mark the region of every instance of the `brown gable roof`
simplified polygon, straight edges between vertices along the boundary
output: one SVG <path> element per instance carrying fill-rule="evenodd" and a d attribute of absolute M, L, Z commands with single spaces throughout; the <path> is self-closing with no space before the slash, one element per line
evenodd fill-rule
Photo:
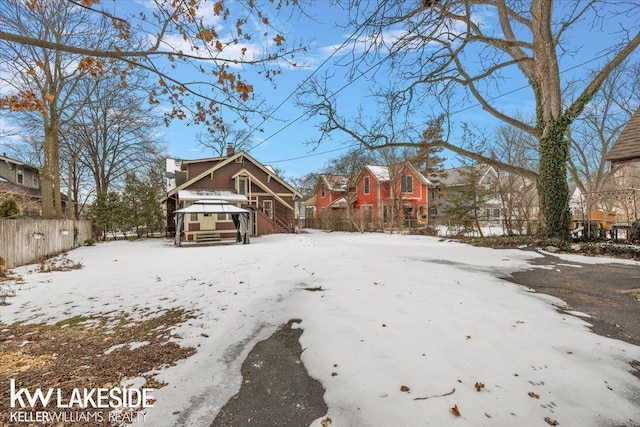
<path fill-rule="evenodd" d="M 241 157 L 246 159 L 251 162 L 271 176 L 280 183 L 292 193 L 294 198 L 302 198 L 302 194 L 296 190 L 281 178 L 267 168 L 267 167 L 256 160 L 247 153 L 243 151 L 239 151 L 233 155 L 225 158 L 204 159 L 203 162 L 212 162 L 212 166 L 196 176 L 191 178 L 169 191 L 167 194 L 160 198 L 161 203 L 181 190 L 188 188 L 192 184 L 196 182 L 218 169 L 232 162 Z M 200 162 L 200 160 L 190 160 L 186 162 L 192 163 Z"/>
<path fill-rule="evenodd" d="M 609 153 L 607 154 L 606 159 L 612 162 L 612 164 L 628 162 L 629 161 L 640 160 L 640 109 L 638 109 L 631 118 L 617 139 Z"/>

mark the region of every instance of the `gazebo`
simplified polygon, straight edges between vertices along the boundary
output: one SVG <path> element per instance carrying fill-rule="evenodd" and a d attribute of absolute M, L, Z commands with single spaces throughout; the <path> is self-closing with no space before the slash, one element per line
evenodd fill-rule
<path fill-rule="evenodd" d="M 175 211 L 174 212 L 176 226 L 175 241 L 175 246 L 181 247 L 181 232 L 183 227 L 185 214 L 229 214 L 231 217 L 236 228 L 236 243 L 239 242 L 246 244 L 250 244 L 249 233 L 249 219 L 250 211 L 230 204 L 226 201 L 222 200 L 198 200 L 189 206 Z"/>

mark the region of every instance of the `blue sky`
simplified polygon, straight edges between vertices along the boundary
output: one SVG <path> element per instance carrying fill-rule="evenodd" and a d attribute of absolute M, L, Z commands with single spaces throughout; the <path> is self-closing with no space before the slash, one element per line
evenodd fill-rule
<path fill-rule="evenodd" d="M 297 58 L 299 62 L 307 63 L 309 67 L 304 69 L 284 69 L 283 74 L 276 79 L 277 88 L 273 89 L 270 84 L 262 84 L 259 79 L 251 81 L 259 92 L 274 106 L 282 104 L 274 114 L 282 121 L 268 120 L 261 125 L 266 132 L 253 134 L 256 147 L 250 153 L 260 161 L 279 167 L 285 171 L 286 176 L 301 176 L 309 172 L 321 169 L 328 160 L 345 153 L 347 145 L 354 144 L 345 135 L 337 132 L 332 135 L 332 140 L 317 147 L 308 145 L 303 142 L 318 138 L 318 132 L 313 123 L 299 118 L 302 112 L 294 103 L 294 94 L 298 85 L 315 72 L 319 75 L 332 72 L 331 89 L 336 90 L 345 84 L 347 68 L 336 65 L 348 52 L 335 54 L 328 62 L 318 69 L 334 49 L 350 37 L 352 29 L 339 28 L 339 24 L 344 23 L 345 11 L 322 0 L 306 11 L 315 19 L 302 18 L 275 24 L 285 26 L 289 40 L 311 40 L 310 48 L 306 54 Z M 599 65 L 603 50 L 612 39 L 607 33 L 618 29 L 619 24 L 638 24 L 632 19 L 620 16 L 619 21 L 606 23 L 603 32 L 595 32 L 589 23 L 583 23 L 567 36 L 576 47 L 576 52 L 562 61 L 563 79 L 586 75 L 588 68 Z M 200 129 L 186 127 L 181 122 L 175 122 L 164 133 L 170 155 L 178 157 L 195 158 L 209 155 L 195 141 L 195 135 Z M 531 115 L 534 106 L 530 89 L 525 82 L 516 76 L 501 88 L 503 94 L 496 102 L 509 112 L 518 111 L 525 115 Z M 361 107 L 369 107 L 372 101 L 368 96 L 367 88 L 369 84 L 366 76 L 342 92 L 339 100 L 340 112 L 347 117 Z M 458 108 L 453 117 L 454 125 L 467 121 L 482 127 L 495 125 L 496 121 L 473 102 Z M 488 15 L 481 17 L 487 27 L 496 24 L 496 17 Z M 452 155 L 450 164 L 456 163 Z M 459 130 L 454 130 L 453 139 Z"/>
<path fill-rule="evenodd" d="M 264 99 L 268 105 L 279 108 L 272 115 L 275 119 L 250 121 L 249 126 L 264 128 L 264 132 L 253 132 L 252 137 L 254 148 L 249 153 L 262 162 L 283 169 L 286 177 L 298 177 L 320 169 L 331 159 L 345 153 L 346 147 L 354 143 L 345 134 L 333 133 L 330 140 L 319 146 L 305 144 L 305 141 L 316 140 L 319 134 L 313 122 L 299 118 L 303 112 L 294 102 L 297 87 L 313 73 L 319 76 L 329 72 L 332 76 L 329 83 L 332 90 L 337 90 L 347 84 L 348 67 L 338 65 L 352 50 L 347 49 L 330 57 L 331 53 L 351 36 L 353 29 L 339 27 L 345 23 L 346 12 L 339 7 L 330 5 L 328 0 L 320 0 L 311 7 L 305 7 L 306 16 L 291 18 L 286 12 L 269 16 L 274 27 L 283 29 L 288 40 L 309 43 L 309 49 L 304 54 L 296 56 L 296 62 L 306 66 L 295 69 L 284 67 L 281 74 L 275 78 L 276 87 L 260 78 L 253 77 L 247 72 L 248 82 L 254 85 L 255 92 Z M 590 67 L 598 65 L 602 50 L 611 40 L 609 33 L 617 29 L 620 24 L 637 25 L 636 18 L 621 16 L 615 21 L 607 21 L 602 32 L 594 31 L 588 23 L 582 23 L 572 32 L 567 35 L 571 44 L 576 46 L 576 52 L 562 61 L 563 79 L 586 75 Z M 159 136 L 171 157 L 189 159 L 207 157 L 213 155 L 197 144 L 196 135 L 204 131 L 204 127 L 187 126 L 187 121 L 174 120 L 170 126 L 158 128 Z M 527 116 L 532 114 L 533 102 L 530 90 L 524 81 L 515 76 L 500 88 L 502 93 L 496 102 L 508 112 L 518 111 Z M 341 115 L 347 116 L 354 115 L 358 108 L 371 108 L 373 102 L 367 92 L 372 82 L 365 76 L 341 92 L 338 101 Z M 474 101 L 456 108 L 452 120 L 455 127 L 452 139 L 457 137 L 460 124 L 464 121 L 483 127 L 490 127 L 496 124 L 495 120 L 481 109 Z M 122 9 L 144 8 L 149 0 L 118 0 L 114 2 L 103 0 L 102 5 L 121 15 Z M 488 14 L 481 17 L 483 24 L 489 29 L 496 24 L 496 17 Z M 211 23 L 224 26 L 212 16 L 202 16 Z M 6 113 L 1 113 L 0 126 L 7 127 Z M 424 113 L 428 114 L 431 107 L 426 103 Z M 383 85 L 384 80 L 379 73 L 376 78 Z M 450 164 L 456 164 L 452 155 Z"/>
<path fill-rule="evenodd" d="M 333 140 L 318 147 L 304 143 L 318 137 L 313 123 L 301 117 L 304 112 L 294 104 L 298 86 L 313 74 L 319 75 L 337 70 L 334 61 L 339 59 L 343 54 L 336 55 L 323 66 L 319 66 L 329 57 L 336 47 L 341 45 L 351 35 L 335 25 L 344 20 L 344 12 L 335 6 L 329 7 L 322 2 L 307 11 L 312 16 L 286 21 L 280 20 L 276 17 L 275 27 L 284 29 L 288 40 L 308 43 L 310 47 L 306 54 L 296 56 L 297 63 L 303 65 L 296 69 L 284 67 L 281 75 L 276 77 L 275 82 L 276 87 L 260 78 L 251 78 L 248 82 L 254 85 L 256 93 L 267 100 L 268 104 L 274 108 L 273 119 L 252 121 L 248 124 L 254 127 L 260 126 L 265 132 L 254 131 L 252 135 L 253 148 L 249 153 L 261 161 L 277 167 L 285 171 L 286 176 L 301 176 L 309 172 L 318 170 L 330 159 L 343 153 L 351 142 L 343 135 L 333 135 Z M 174 121 L 168 129 L 164 129 L 164 137 L 170 155 L 181 158 L 193 158 L 210 156 L 210 152 L 197 144 L 196 135 L 204 129 L 186 125 L 180 121 Z M 347 82 L 342 78 L 347 69 L 341 68 L 335 75 L 332 84 L 335 90 Z M 358 102 L 347 102 L 347 108 L 357 108 Z M 364 94 L 364 88 L 360 84 L 360 93 Z"/>

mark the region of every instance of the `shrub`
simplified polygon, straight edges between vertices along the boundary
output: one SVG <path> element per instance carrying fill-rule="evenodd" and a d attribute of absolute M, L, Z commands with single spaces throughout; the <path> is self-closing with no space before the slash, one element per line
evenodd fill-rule
<path fill-rule="evenodd" d="M 0 204 L 0 218 L 13 218 L 17 217 L 20 212 L 18 205 L 15 199 L 10 198 L 3 200 Z"/>

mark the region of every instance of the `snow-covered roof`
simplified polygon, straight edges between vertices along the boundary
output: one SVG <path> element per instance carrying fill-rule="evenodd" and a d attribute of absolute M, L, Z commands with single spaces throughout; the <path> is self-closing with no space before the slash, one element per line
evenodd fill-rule
<path fill-rule="evenodd" d="M 175 213 L 230 213 L 228 214 L 237 213 L 247 213 L 251 211 L 230 204 L 223 200 L 199 200 L 188 206 L 188 207 L 176 210 Z"/>
<path fill-rule="evenodd" d="M 389 169 L 387 166 L 375 165 L 366 165 L 365 167 L 367 168 L 378 181 L 389 181 L 390 179 L 390 174 Z"/>
<path fill-rule="evenodd" d="M 178 199 L 182 201 L 203 200 L 222 200 L 231 203 L 248 202 L 247 196 L 230 191 L 219 191 L 197 190 L 178 190 Z"/>
<path fill-rule="evenodd" d="M 405 162 L 389 166 L 383 165 L 366 165 L 365 168 L 369 170 L 376 180 L 380 182 L 389 182 L 393 171 L 395 176 L 397 173 L 407 167 L 423 184 L 432 184 L 429 180 L 409 162 Z"/>
<path fill-rule="evenodd" d="M 321 177 L 324 180 L 325 184 L 330 191 L 337 191 L 335 192 L 345 191 L 348 183 L 348 177 L 341 175 L 326 174 L 322 174 Z"/>

